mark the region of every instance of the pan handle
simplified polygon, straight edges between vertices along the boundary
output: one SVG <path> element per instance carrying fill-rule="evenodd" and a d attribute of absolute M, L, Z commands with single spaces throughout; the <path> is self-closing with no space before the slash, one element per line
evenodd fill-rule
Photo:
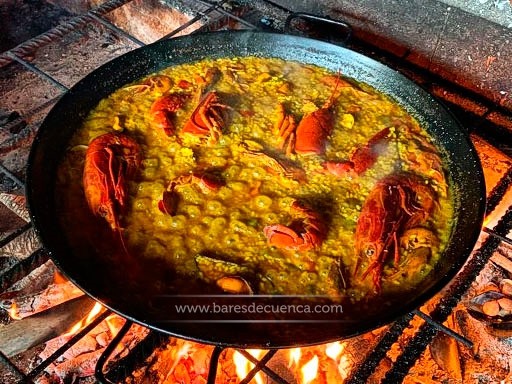
<path fill-rule="evenodd" d="M 347 23 L 343 21 L 333 19 L 327 16 L 321 16 L 313 14 L 300 12 L 294 12 L 289 15 L 285 21 L 284 30 L 287 33 L 301 32 L 304 35 L 311 35 L 311 37 L 321 40 L 340 45 L 345 45 L 350 39 L 352 35 L 352 27 Z"/>

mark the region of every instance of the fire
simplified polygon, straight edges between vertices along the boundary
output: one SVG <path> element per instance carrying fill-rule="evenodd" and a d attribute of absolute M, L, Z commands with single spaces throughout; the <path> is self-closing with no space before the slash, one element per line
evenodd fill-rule
<path fill-rule="evenodd" d="M 236 368 L 236 372 L 237 376 L 241 379 L 245 378 L 249 372 L 255 365 L 246 358 L 239 352 L 235 350 L 233 356 L 233 360 Z M 247 352 L 257 359 L 261 358 L 265 352 L 264 350 L 254 349 L 248 349 Z M 250 383 L 254 382 L 258 384 L 263 384 L 264 382 L 262 376 L 259 371 L 254 377 L 254 378 Z"/>
<path fill-rule="evenodd" d="M 288 350 L 288 368 L 296 367 L 298 373 L 297 382 L 300 384 L 308 384 L 314 382 L 324 383 L 333 378 L 332 373 L 329 380 L 325 375 L 320 368 L 320 366 L 329 369 L 328 367 L 336 367 L 339 374 L 338 378 L 344 380 L 349 376 L 352 365 L 352 361 L 349 356 L 345 354 L 346 342 L 337 341 L 316 347 L 296 348 Z M 303 362 L 308 359 L 306 363 Z"/>
<path fill-rule="evenodd" d="M 9 313 L 9 315 L 12 319 L 17 320 L 19 320 L 23 318 L 18 315 L 18 308 L 16 302 L 13 301 L 10 308 Z"/>
<path fill-rule="evenodd" d="M 170 369 L 169 370 L 169 374 L 174 373 L 175 369 L 182 359 L 187 357 L 192 348 L 192 344 L 189 342 L 185 342 L 181 347 L 177 349 L 176 353 L 174 356 L 174 362 Z"/>
<path fill-rule="evenodd" d="M 316 377 L 318 372 L 319 363 L 319 359 L 317 355 L 314 355 L 308 362 L 303 365 L 301 369 L 302 379 L 302 384 L 308 384 L 312 382 Z"/>
<path fill-rule="evenodd" d="M 72 326 L 69 331 L 64 334 L 63 336 L 70 337 L 72 336 L 88 324 L 91 323 L 94 318 L 102 311 L 103 307 L 100 303 L 96 302 L 95 304 L 89 313 L 86 318 L 79 321 Z"/>
<path fill-rule="evenodd" d="M 345 344 L 338 341 L 331 343 L 327 344 L 325 350 L 325 354 L 333 360 L 337 362 L 339 357 L 343 351 L 345 347 Z"/>
<path fill-rule="evenodd" d="M 289 368 L 293 365 L 298 366 L 301 356 L 301 349 L 299 348 L 293 348 L 289 350 L 289 362 L 288 366 Z"/>
<path fill-rule="evenodd" d="M 105 319 L 106 323 L 111 335 L 116 335 L 124 324 L 124 319 L 117 315 L 112 314 Z"/>
<path fill-rule="evenodd" d="M 338 364 L 338 370 L 342 379 L 344 380 L 348 378 L 350 372 L 352 367 L 352 363 L 350 359 L 347 355 L 342 355 Z"/>

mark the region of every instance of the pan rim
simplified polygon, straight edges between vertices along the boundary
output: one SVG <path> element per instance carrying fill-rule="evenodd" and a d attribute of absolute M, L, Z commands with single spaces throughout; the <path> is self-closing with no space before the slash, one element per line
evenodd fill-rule
<path fill-rule="evenodd" d="M 342 47 L 308 38 L 263 31 L 218 31 L 184 36 L 151 44 L 114 59 L 98 68 L 74 85 L 57 103 L 46 117 L 35 137 L 29 156 L 26 177 L 27 204 L 35 231 L 54 262 L 72 282 L 76 284 L 95 300 L 102 301 L 98 296 L 92 294 L 78 282 L 75 276 L 70 276 L 60 262 L 63 256 L 59 254 L 60 247 L 54 244 L 54 236 L 47 233 L 53 229 L 45 226 L 45 221 L 42 217 L 44 209 L 51 207 L 45 199 L 46 204 L 41 204 L 36 193 L 42 182 L 35 174 L 41 171 L 41 158 L 45 158 L 41 153 L 41 146 L 47 144 L 49 131 L 54 128 L 53 122 L 60 120 L 56 115 L 62 108 L 57 106 L 72 102 L 77 93 L 91 82 L 113 73 L 118 65 L 135 58 L 141 57 L 141 53 L 165 48 L 168 56 L 183 49 L 191 51 L 215 38 L 220 38 L 219 46 L 229 46 L 234 42 L 266 42 L 271 45 L 276 42 L 293 44 L 294 49 L 306 49 L 312 55 L 319 55 L 326 52 L 332 52 L 354 58 L 358 58 L 363 65 L 369 65 L 377 74 L 389 75 L 411 86 L 419 99 L 427 100 L 434 104 L 433 108 L 442 112 L 456 129 L 457 143 L 469 149 L 466 158 L 472 163 L 475 189 L 479 198 L 472 216 L 474 220 L 472 231 L 463 233 L 468 240 L 461 253 L 466 257 L 460 257 L 447 273 L 437 279 L 431 288 L 420 294 L 399 312 L 404 316 L 424 303 L 447 285 L 460 270 L 468 258 L 479 236 L 485 210 L 485 185 L 483 173 L 474 146 L 460 124 L 444 105 L 416 84 L 398 72 L 366 56 Z M 209 344 L 240 347 L 240 343 L 233 340 L 213 342 L 204 337 L 174 333 L 170 330 L 118 310 L 114 305 L 103 302 L 105 306 L 124 317 L 142 325 L 182 338 Z M 394 314 L 385 314 L 377 320 L 369 322 L 360 322 L 360 330 L 347 336 L 335 333 L 327 340 L 319 340 L 312 336 L 310 340 L 305 340 L 300 345 L 313 345 L 358 335 L 392 322 L 400 316 Z M 274 342 L 265 341 L 260 344 L 242 343 L 243 347 L 252 347 L 279 348 L 297 346 L 292 340 L 282 340 Z M 138 72 L 134 71 L 127 76 L 135 76 Z M 465 172 L 462 168 L 456 172 Z M 402 102 L 397 103 L 406 108 Z M 142 53 L 142 59 L 147 57 Z M 337 61 L 331 55 L 330 59 Z M 395 100 L 394 95 L 389 95 Z M 146 75 L 154 71 L 150 70 Z"/>

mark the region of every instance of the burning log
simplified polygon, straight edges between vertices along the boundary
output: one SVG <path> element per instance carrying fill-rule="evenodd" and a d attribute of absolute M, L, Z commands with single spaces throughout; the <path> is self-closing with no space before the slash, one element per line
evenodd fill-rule
<path fill-rule="evenodd" d="M 2 337 L 0 340 L 0 349 L 6 356 L 10 357 L 27 350 L 42 343 L 52 339 L 66 332 L 75 323 L 84 317 L 90 311 L 94 304 L 93 300 L 85 296 L 82 296 L 56 306 L 45 311 L 18 321 L 16 321 L 1 328 Z"/>
<path fill-rule="evenodd" d="M 104 350 L 118 332 L 126 320 L 117 315 L 111 315 L 95 327 L 86 335 L 79 340 L 65 352 L 53 363 L 45 369 L 46 374 L 56 378 L 57 382 L 65 382 L 71 377 L 87 377 L 92 375 L 97 361 Z M 87 317 L 75 324 L 70 331 L 46 343 L 45 349 L 39 354 L 39 358 L 46 359 L 71 338 L 77 332 L 91 322 L 96 315 L 103 307 L 97 302 Z M 109 358 L 116 360 L 123 358 L 149 331 L 147 328 L 137 325 L 132 325 L 129 331 L 123 338 Z M 44 383 L 44 378 L 42 380 L 37 383 Z"/>
<path fill-rule="evenodd" d="M 27 208 L 26 207 L 26 200 L 25 196 L 8 193 L 0 193 L 0 202 L 2 203 L 13 212 L 25 221 L 30 223 L 30 216 Z"/>
<path fill-rule="evenodd" d="M 497 253 L 497 252 L 492 255 L 490 259 L 492 262 L 506 270 L 511 276 L 512 274 L 512 261 L 508 258 L 500 253 Z"/>
<path fill-rule="evenodd" d="M 14 299 L 5 299 L 0 302 L 0 307 L 8 311 L 15 305 L 17 309 L 15 315 L 19 318 L 25 318 L 46 310 L 54 306 L 83 295 L 85 294 L 71 282 L 68 281 L 61 284 L 52 284 L 42 292 L 39 292 L 34 295 L 30 295 Z"/>
<path fill-rule="evenodd" d="M 100 348 L 91 352 L 85 353 L 78 356 L 70 360 L 66 360 L 58 364 L 52 365 L 46 369 L 61 378 L 72 377 L 86 377 L 91 376 L 94 374 L 96 363 L 99 357 L 103 353 L 104 348 Z"/>
<path fill-rule="evenodd" d="M 7 291 L 1 294 L 0 295 L 0 303 L 6 300 L 30 295 L 42 291 L 50 285 L 54 281 L 55 269 L 55 265 L 50 261 L 47 262 L 35 269 L 28 275 L 23 278 L 16 283 Z"/>
<path fill-rule="evenodd" d="M 12 257 L 18 260 L 22 260 L 42 246 L 33 229 L 32 228 L 22 233 L 13 240 L 0 249 L 0 257 Z"/>

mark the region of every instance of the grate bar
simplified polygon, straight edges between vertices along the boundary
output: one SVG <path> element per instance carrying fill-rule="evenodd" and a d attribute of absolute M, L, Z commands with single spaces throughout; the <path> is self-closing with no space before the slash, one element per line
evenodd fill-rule
<path fill-rule="evenodd" d="M 504 196 L 508 189 L 512 184 L 512 166 L 510 166 L 507 171 L 500 179 L 491 192 L 489 198 L 486 203 L 486 208 L 487 214 L 491 212 L 497 207 Z"/>
<path fill-rule="evenodd" d="M 133 1 L 134 0 L 110 0 L 89 11 L 89 13 L 94 13 L 98 15 L 104 15 L 111 12 L 116 9 L 119 8 L 124 5 Z"/>
<path fill-rule="evenodd" d="M 174 30 L 160 38 L 159 41 L 167 39 L 172 37 L 179 33 L 208 15 L 210 13 L 216 10 L 221 6 L 229 0 L 224 0 L 219 3 L 214 5 L 207 3 L 204 5 L 211 5 L 207 10 L 203 11 L 197 11 L 197 15 L 188 21 L 184 23 Z"/>
<path fill-rule="evenodd" d="M 503 242 L 508 243 L 506 244 L 512 245 L 512 239 L 509 238 L 505 236 L 499 234 L 495 231 L 486 227 L 485 226 L 482 230 L 483 232 L 488 233 L 488 234 L 497 238 Z"/>
<path fill-rule="evenodd" d="M 63 91 L 67 91 L 69 87 L 67 87 L 54 78 L 30 63 L 11 52 L 7 52 L 6 54 L 15 61 L 31 71 L 35 73 Z"/>
<path fill-rule="evenodd" d="M 116 33 L 128 39 L 137 45 L 141 47 L 146 45 L 145 43 L 118 27 L 109 21 L 91 12 L 90 17 Z"/>
<path fill-rule="evenodd" d="M 217 370 L 218 365 L 220 356 L 223 351 L 224 351 L 224 347 L 219 346 L 215 346 L 210 357 L 210 362 L 207 381 L 207 384 L 215 384 L 216 380 Z"/>
<path fill-rule="evenodd" d="M 226 1 L 226 0 L 218 4 L 219 6 L 216 10 L 220 13 L 224 15 L 237 21 L 246 26 L 254 29 L 258 27 L 254 25 L 254 24 L 241 18 L 234 14 L 225 10 L 222 6 Z M 213 4 L 207 1 L 203 0 L 197 0 L 197 2 L 208 6 L 213 5 Z"/>
<path fill-rule="evenodd" d="M 118 383 L 123 382 L 128 377 L 130 373 L 135 371 L 136 369 L 141 368 L 154 351 L 168 341 L 170 336 L 154 330 L 151 330 L 147 336 L 133 347 L 126 356 L 124 356 L 118 359 L 109 370 L 106 376 L 110 381 Z"/>
<path fill-rule="evenodd" d="M 367 384 L 368 379 L 378 366 L 381 360 L 385 357 L 387 352 L 403 333 L 409 324 L 413 317 L 413 313 L 409 313 L 393 323 L 382 338 L 375 347 L 358 367 L 356 371 L 352 373 L 345 383 L 346 384 Z"/>
<path fill-rule="evenodd" d="M 254 364 L 256 365 L 239 384 L 247 384 L 253 379 L 256 374 L 260 371 L 264 372 L 274 383 L 281 384 L 290 384 L 286 380 L 265 365 L 277 352 L 277 350 L 271 350 L 266 353 L 261 360 L 257 359 L 245 350 L 239 349 L 237 351 Z"/>
<path fill-rule="evenodd" d="M 188 21 L 169 33 L 160 38 L 158 41 L 168 39 L 174 36 L 200 20 L 205 16 L 201 15 L 197 15 Z"/>
<path fill-rule="evenodd" d="M 107 317 L 111 314 L 111 310 L 107 309 L 86 326 L 80 331 L 74 335 L 69 340 L 35 368 L 26 376 L 31 379 L 36 377 L 40 374 L 51 364 L 59 357 L 87 334 L 98 325 Z"/>
<path fill-rule="evenodd" d="M 449 286 L 445 295 L 437 305 L 431 314 L 432 319 L 440 323 L 444 322 L 469 288 L 475 278 L 484 267 L 493 253 L 499 246 L 502 241 L 498 238 L 493 236 L 489 236 L 478 250 L 474 254 L 459 274 L 458 279 L 453 285 Z M 386 375 L 383 384 L 401 382 L 431 341 L 438 330 L 427 323 L 421 327 L 414 337 L 408 344 Z M 505 236 L 512 228 L 512 206 L 507 211 L 497 224 L 493 230 L 501 236 Z"/>
<path fill-rule="evenodd" d="M 68 88 L 52 77 L 45 72 L 23 59 L 23 57 L 30 55 L 39 48 L 52 42 L 62 38 L 67 34 L 73 31 L 78 30 L 90 22 L 91 18 L 95 19 L 99 15 L 103 15 L 116 9 L 133 0 L 110 0 L 96 8 L 83 15 L 78 16 L 64 23 L 60 24 L 52 29 L 29 40 L 0 55 L 0 67 L 9 64 L 14 60 L 59 88 L 66 92 Z"/>
<path fill-rule="evenodd" d="M 33 225 L 30 223 L 26 223 L 26 224 L 19 228 L 14 231 L 2 239 L 0 241 L 0 248 L 4 247 L 6 245 L 19 236 L 30 229 Z"/>
<path fill-rule="evenodd" d="M 108 359 L 112 354 L 119 344 L 124 336 L 125 336 L 134 323 L 127 319 L 122 327 L 116 335 L 111 341 L 105 349 L 99 358 L 96 364 L 95 371 L 95 375 L 99 382 L 103 384 L 113 384 L 115 383 L 106 378 L 103 369 Z"/>
<path fill-rule="evenodd" d="M 7 56 L 12 59 L 12 55 L 19 57 L 28 56 L 41 47 L 62 38 L 67 34 L 84 26 L 88 21 L 87 15 L 81 15 L 62 24 L 60 24 L 52 29 L 29 40 L 4 53 L 0 58 Z"/>
<path fill-rule="evenodd" d="M 421 311 L 416 309 L 412 312 L 422 319 L 427 323 L 438 330 L 444 333 L 470 348 L 473 348 L 473 342 L 447 327 L 442 324 L 435 321 L 429 316 Z"/>

